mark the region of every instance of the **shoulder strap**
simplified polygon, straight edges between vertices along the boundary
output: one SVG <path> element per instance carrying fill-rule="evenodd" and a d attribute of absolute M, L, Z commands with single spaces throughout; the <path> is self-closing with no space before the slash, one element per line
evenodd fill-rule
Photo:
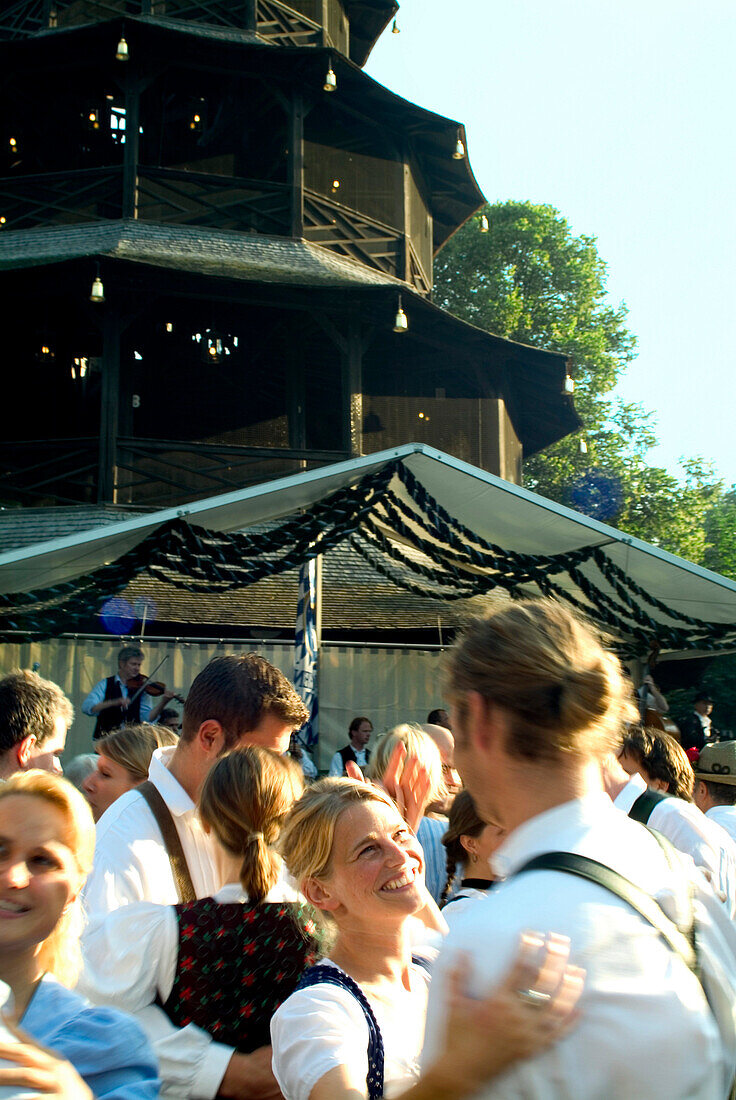
<path fill-rule="evenodd" d="M 196 895 L 177 829 L 170 812 L 162 796 L 154 784 L 147 780 L 136 788 L 147 803 L 160 829 L 169 860 L 175 884 L 181 902 L 192 902 L 196 900 Z"/>
<path fill-rule="evenodd" d="M 534 870 L 551 870 L 575 875 L 602 887 L 620 898 L 628 904 L 653 927 L 675 953 L 682 958 L 690 970 L 697 974 L 697 960 L 690 941 L 666 915 L 653 897 L 614 870 L 596 861 L 576 853 L 566 852 L 549 852 L 534 858 L 521 867 L 517 873 Z"/>
<path fill-rule="evenodd" d="M 333 984 L 349 991 L 358 1002 L 364 1014 L 369 1031 L 368 1051 L 368 1071 L 367 1078 L 368 1100 L 382 1100 L 384 1084 L 384 1050 L 382 1036 L 374 1014 L 362 990 L 346 973 L 331 966 L 318 964 L 307 969 L 302 975 L 297 986 L 297 991 L 321 983 Z"/>
<path fill-rule="evenodd" d="M 637 821 L 642 824 L 646 825 L 653 810 L 660 802 L 670 796 L 662 792 L 646 789 L 634 802 L 628 814 L 631 819 Z"/>

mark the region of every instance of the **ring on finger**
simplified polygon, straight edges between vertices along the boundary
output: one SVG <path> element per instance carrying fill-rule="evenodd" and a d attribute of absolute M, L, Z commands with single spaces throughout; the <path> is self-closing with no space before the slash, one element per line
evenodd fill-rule
<path fill-rule="evenodd" d="M 526 1004 L 532 1007 L 542 1007 L 550 1001 L 551 995 L 528 987 L 527 989 L 519 990 L 517 992 L 518 997 Z"/>

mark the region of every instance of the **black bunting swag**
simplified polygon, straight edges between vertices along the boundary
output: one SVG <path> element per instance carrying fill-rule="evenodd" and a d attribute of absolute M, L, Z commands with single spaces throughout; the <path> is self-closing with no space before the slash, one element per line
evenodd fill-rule
<path fill-rule="evenodd" d="M 718 651 L 736 646 L 736 624 L 712 623 L 682 614 L 650 595 L 606 555 L 604 542 L 556 555 L 521 554 L 486 541 L 451 516 L 399 460 L 336 492 L 265 533 L 221 533 L 194 527 L 181 518 L 159 527 L 117 560 L 85 576 L 33 592 L 0 595 L 0 640 L 39 639 L 75 631 L 142 572 L 190 592 L 204 595 L 224 592 L 290 570 L 348 540 L 373 568 L 399 586 L 418 595 L 448 601 L 503 589 L 513 597 L 535 595 L 554 596 L 576 607 L 618 638 L 622 654 L 645 653 L 656 638 L 664 649 Z"/>

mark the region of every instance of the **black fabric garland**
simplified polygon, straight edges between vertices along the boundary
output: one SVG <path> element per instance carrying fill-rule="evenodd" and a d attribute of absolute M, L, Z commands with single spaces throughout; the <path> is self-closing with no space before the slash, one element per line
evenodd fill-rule
<path fill-rule="evenodd" d="M 222 593 L 295 568 L 346 540 L 378 573 L 415 595 L 436 600 L 459 600 L 501 588 L 513 596 L 540 594 L 566 601 L 618 636 L 622 652 L 628 655 L 645 652 L 656 638 L 666 649 L 716 651 L 736 646 L 736 623 L 711 623 L 679 612 L 649 594 L 607 556 L 600 543 L 553 555 L 520 554 L 487 541 L 449 514 L 402 462 L 393 462 L 332 494 L 267 533 L 228 534 L 205 530 L 178 519 L 157 529 L 114 562 L 84 576 L 34 592 L 0 595 L 0 640 L 39 639 L 73 631 L 94 616 L 104 602 L 122 591 L 135 577 L 144 572 L 162 582 L 199 595 Z"/>

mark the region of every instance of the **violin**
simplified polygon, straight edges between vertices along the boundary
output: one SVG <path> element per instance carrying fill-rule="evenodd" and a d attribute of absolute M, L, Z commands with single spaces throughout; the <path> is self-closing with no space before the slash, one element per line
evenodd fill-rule
<path fill-rule="evenodd" d="M 129 693 L 133 693 L 141 691 L 153 697 L 159 697 L 166 691 L 166 687 L 165 683 L 158 681 L 153 681 L 141 673 L 126 680 L 126 687 Z"/>
<path fill-rule="evenodd" d="M 146 676 L 139 672 L 137 675 L 129 678 L 126 682 L 126 687 L 130 694 L 129 698 L 131 702 L 135 701 L 142 692 L 144 692 L 152 697 L 159 697 L 166 692 L 166 686 L 164 682 L 152 680 L 151 676 Z M 171 697 L 183 705 L 185 701 L 183 696 L 175 693 Z M 164 657 L 159 663 L 154 670 L 154 674 L 168 658 Z"/>

